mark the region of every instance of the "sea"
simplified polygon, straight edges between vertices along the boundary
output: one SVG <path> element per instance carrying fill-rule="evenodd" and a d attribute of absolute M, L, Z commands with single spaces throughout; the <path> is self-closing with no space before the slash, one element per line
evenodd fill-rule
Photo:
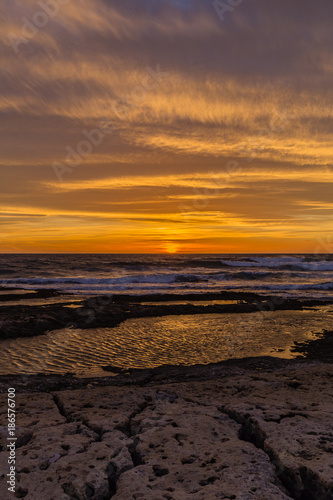
<path fill-rule="evenodd" d="M 184 365 L 205 364 L 235 358 L 266 356 L 294 358 L 297 354 L 293 348 L 296 343 L 316 339 L 326 331 L 333 329 L 333 255 L 207 254 L 203 255 L 75 254 L 8 255 L 0 254 L 0 295 L 17 294 L 18 301 L 0 301 L 0 307 L 24 305 L 39 306 L 43 315 L 48 304 L 71 300 L 71 308 L 88 296 L 101 295 L 152 295 L 151 306 L 157 294 L 174 294 L 179 302 L 193 294 L 193 304 L 197 303 L 199 293 L 231 291 L 236 292 L 252 292 L 266 296 L 305 299 L 326 299 L 326 304 L 305 307 L 301 310 L 256 311 L 251 313 L 198 314 L 169 315 L 162 317 L 130 318 L 115 327 L 80 329 L 73 327 L 47 332 L 43 335 L 0 340 L 1 357 L 0 374 L 73 373 L 77 376 L 106 376 L 105 367 L 127 368 L 151 368 L 163 365 Z M 62 293 L 59 297 L 44 299 L 33 299 L 33 290 L 54 289 Z M 19 299 L 20 290 L 25 290 L 25 299 Z M 31 292 L 31 298 L 26 298 L 27 292 Z"/>
<path fill-rule="evenodd" d="M 298 298 L 331 298 L 333 290 L 333 255 L 310 254 L 298 255 L 283 255 L 205 254 L 201 255 L 177 254 L 160 255 L 150 254 L 0 254 L 0 287 L 23 288 L 27 290 L 54 289 L 60 292 L 83 295 L 118 294 L 128 294 L 132 295 L 173 293 L 174 294 L 231 291 L 251 292 Z"/>

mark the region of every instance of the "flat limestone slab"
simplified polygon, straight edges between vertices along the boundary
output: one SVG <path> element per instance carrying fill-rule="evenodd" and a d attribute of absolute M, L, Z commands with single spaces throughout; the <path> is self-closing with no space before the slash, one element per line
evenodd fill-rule
<path fill-rule="evenodd" d="M 174 400 L 171 394 L 168 399 L 167 393 L 157 394 L 153 409 L 149 406 L 132 420 L 131 427 L 137 438 L 136 451 L 143 464 L 124 473 L 120 478 L 115 499 L 135 498 L 150 499 L 174 499 L 191 498 L 196 500 L 210 498 L 260 498 L 264 500 L 288 498 L 276 483 L 273 467 L 266 454 L 249 443 L 242 442 L 238 436 L 239 427 L 235 422 L 212 406 L 203 406 L 178 398 Z"/>
<path fill-rule="evenodd" d="M 104 500 L 112 498 L 116 500 L 157 500 L 208 499 L 265 500 L 303 498 L 306 490 L 310 499 L 328 500 L 333 498 L 333 365 L 310 363 L 271 371 L 248 371 L 230 376 L 216 377 L 203 381 L 149 384 L 145 386 L 95 387 L 89 384 L 85 389 L 60 391 L 55 393 L 17 393 L 17 478 L 16 497 L 7 491 L 8 455 L 6 447 L 6 427 L 1 428 L 0 473 L 0 499 L 25 498 L 29 500 Z M 1 423 L 5 423 L 6 396 L 1 396 Z"/>

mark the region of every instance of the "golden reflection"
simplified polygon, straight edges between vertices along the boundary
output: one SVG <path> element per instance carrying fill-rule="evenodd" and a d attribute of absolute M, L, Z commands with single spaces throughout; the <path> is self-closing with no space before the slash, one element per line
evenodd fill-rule
<path fill-rule="evenodd" d="M 167 253 L 172 254 L 176 253 L 178 252 L 180 247 L 179 246 L 177 243 L 171 242 L 167 242 L 165 243 L 164 244 L 164 248 Z"/>

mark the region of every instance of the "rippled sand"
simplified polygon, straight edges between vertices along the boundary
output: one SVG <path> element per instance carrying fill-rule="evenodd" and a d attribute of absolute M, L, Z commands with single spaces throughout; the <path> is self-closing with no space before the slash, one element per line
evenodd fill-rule
<path fill-rule="evenodd" d="M 313 337 L 313 335 L 331 327 L 333 314 L 332 308 L 324 307 L 302 311 L 281 311 L 266 313 L 263 317 L 262 313 L 240 314 L 216 314 L 173 316 L 154 318 L 131 319 L 114 328 L 89 329 L 85 330 L 71 329 L 55 331 L 42 336 L 1 341 L 2 359 L 0 374 L 14 374 L 47 372 L 64 373 L 69 371 L 82 372 L 106 365 L 126 368 L 131 367 L 143 368 L 154 367 L 165 364 L 181 364 L 188 365 L 215 362 L 230 358 L 239 358 L 251 356 L 270 355 L 288 358 L 296 356 L 289 350 L 295 341 L 303 341 Z"/>

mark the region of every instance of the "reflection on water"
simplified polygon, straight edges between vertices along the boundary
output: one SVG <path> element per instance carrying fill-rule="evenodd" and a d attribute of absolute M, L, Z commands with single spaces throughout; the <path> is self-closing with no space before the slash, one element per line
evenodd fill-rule
<path fill-rule="evenodd" d="M 294 341 L 305 341 L 315 334 L 331 328 L 333 312 L 327 306 L 305 311 L 280 311 L 267 313 L 264 317 L 260 312 L 247 314 L 210 314 L 131 319 L 114 328 L 105 328 L 81 330 L 71 329 L 55 331 L 43 336 L 1 341 L 2 360 L 0 374 L 51 372 L 62 373 L 70 371 L 80 372 L 97 368 L 104 365 L 111 365 L 119 367 L 154 367 L 164 364 L 181 364 L 188 365 L 215 362 L 226 359 L 263 355 L 270 355 L 282 357 L 293 357 L 290 349 Z"/>
<path fill-rule="evenodd" d="M 64 307 L 80 307 L 80 305 L 73 304 L 76 302 L 82 302 L 82 297 L 75 299 L 70 298 L 66 297 L 62 298 L 56 297 L 51 297 L 49 298 L 25 299 L 6 301 L 0 301 L 0 307 L 5 306 L 44 306 L 54 304 L 69 304 Z"/>
<path fill-rule="evenodd" d="M 3 295 L 13 295 L 30 294 L 35 294 L 37 293 L 33 290 L 15 289 L 0 289 L 0 296 Z"/>

